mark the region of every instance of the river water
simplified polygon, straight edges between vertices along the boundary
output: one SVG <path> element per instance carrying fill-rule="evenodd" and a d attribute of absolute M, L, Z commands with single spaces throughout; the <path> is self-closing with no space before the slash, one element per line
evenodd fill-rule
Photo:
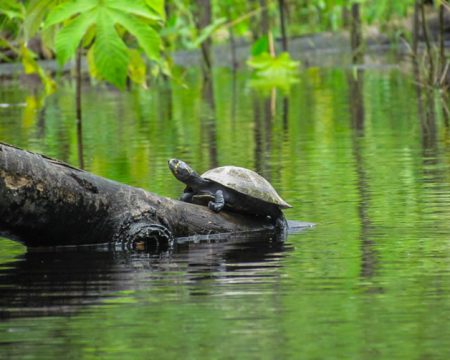
<path fill-rule="evenodd" d="M 71 359 L 284 359 L 450 359 L 450 134 L 437 99 L 428 107 L 418 101 L 416 83 L 404 67 L 388 66 L 355 71 L 349 68 L 309 68 L 301 71 L 298 82 L 285 89 L 251 88 L 251 75 L 243 70 L 215 69 L 213 90 L 203 83 L 201 74 L 195 70 L 187 71 L 184 86 L 152 85 L 150 91 L 136 89 L 123 94 L 106 86 L 83 86 L 85 168 L 90 172 L 170 197 L 178 197 L 184 187 L 173 178 L 167 167 L 167 158 L 180 157 L 201 172 L 218 165 L 231 164 L 251 168 L 264 175 L 294 208 L 285 212 L 287 219 L 315 222 L 316 228 L 290 235 L 283 245 L 260 239 L 231 238 L 220 242 L 187 243 L 161 253 L 138 253 L 89 249 L 28 249 L 7 239 L 0 239 L 0 359 L 66 358 Z M 74 123 L 74 86 L 61 79 L 58 93 L 45 99 L 33 83 L 13 80 L 0 83 L 0 140 L 77 165 L 77 135 Z"/>

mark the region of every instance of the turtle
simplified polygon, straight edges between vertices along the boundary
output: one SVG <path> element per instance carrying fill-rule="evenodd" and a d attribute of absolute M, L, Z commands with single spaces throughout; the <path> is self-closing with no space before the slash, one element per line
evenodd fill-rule
<path fill-rule="evenodd" d="M 171 159 L 167 162 L 175 178 L 187 185 L 180 199 L 181 201 L 203 205 L 207 205 L 212 211 L 219 212 L 224 209 L 229 211 L 266 217 L 278 228 L 287 229 L 287 223 L 281 210 L 293 207 L 282 199 L 268 181 L 256 172 L 245 168 L 234 166 L 224 166 L 211 169 L 199 176 L 189 165 L 182 161 L 177 159 Z"/>

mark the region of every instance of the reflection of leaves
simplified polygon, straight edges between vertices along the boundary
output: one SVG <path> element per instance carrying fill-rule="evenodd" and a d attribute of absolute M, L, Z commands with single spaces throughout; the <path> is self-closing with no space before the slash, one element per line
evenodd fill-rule
<path fill-rule="evenodd" d="M 260 55 L 251 57 L 246 63 L 255 70 L 255 76 L 250 83 L 252 87 L 264 88 L 271 88 L 276 87 L 286 91 L 288 91 L 291 84 L 298 82 L 298 70 L 299 62 L 292 60 L 287 52 L 283 52 L 277 57 L 272 57 L 269 53 L 264 53 Z"/>
<path fill-rule="evenodd" d="M 22 122 L 24 128 L 31 128 L 35 123 L 38 111 L 44 106 L 45 100 L 45 93 L 39 95 L 37 94 L 30 94 L 26 96 L 25 103 L 26 104 L 22 115 Z"/>
<path fill-rule="evenodd" d="M 0 246 L 2 250 L 0 253 L 0 269 L 4 270 L 5 269 L 9 268 L 8 263 L 16 262 L 16 257 L 24 253 L 25 251 L 25 247 L 16 242 L 0 238 Z"/>
<path fill-rule="evenodd" d="M 25 74 L 38 74 L 38 75 L 45 87 L 45 91 L 48 95 L 53 93 L 56 88 L 56 84 L 54 81 L 37 62 L 35 59 L 36 55 L 29 49 L 23 43 L 20 50 L 20 53 Z"/>
<path fill-rule="evenodd" d="M 153 76 L 157 77 L 158 75 L 163 74 L 168 77 L 176 84 L 182 87 L 187 88 L 187 86 L 184 79 L 185 75 L 185 71 L 182 67 L 178 67 L 174 64 L 173 60 L 170 56 L 166 55 L 166 58 L 160 61 L 157 65 L 153 67 Z"/>

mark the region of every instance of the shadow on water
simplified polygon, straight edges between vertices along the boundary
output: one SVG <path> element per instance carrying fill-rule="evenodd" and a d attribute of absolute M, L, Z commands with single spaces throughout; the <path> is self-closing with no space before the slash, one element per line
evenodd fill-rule
<path fill-rule="evenodd" d="M 423 175 L 427 182 L 433 183 L 441 181 L 443 176 L 442 169 L 439 169 L 439 161 L 438 136 L 437 119 L 435 107 L 435 102 L 434 89 L 428 86 L 424 86 L 425 82 L 421 77 L 419 66 L 417 60 L 414 59 L 412 66 L 413 75 L 415 80 L 418 111 L 418 115 L 420 123 L 423 166 Z M 443 117 L 446 128 L 448 128 L 448 120 L 444 100 L 440 99 L 443 106 Z"/>
<path fill-rule="evenodd" d="M 203 278 L 214 278 L 226 273 L 240 268 L 251 269 L 247 264 L 257 267 L 276 266 L 276 263 L 290 247 L 284 243 L 272 241 L 261 234 L 247 234 L 243 236 L 230 236 L 224 241 L 215 241 L 213 237 L 181 242 L 174 250 L 155 252 L 134 252 L 118 251 L 96 248 L 66 248 L 58 249 L 50 248 L 32 249 L 8 263 L 2 265 L 0 272 L 0 318 L 5 319 L 19 317 L 61 315 L 74 313 L 89 305 L 100 304 L 105 300 L 118 297 L 120 291 L 131 291 L 149 287 L 149 283 L 154 279 L 165 281 L 171 281 L 167 273 L 175 269 L 182 274 L 183 283 L 192 284 Z"/>

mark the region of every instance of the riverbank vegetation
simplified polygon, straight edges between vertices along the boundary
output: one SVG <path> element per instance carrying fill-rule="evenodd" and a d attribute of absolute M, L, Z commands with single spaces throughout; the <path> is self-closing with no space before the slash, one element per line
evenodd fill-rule
<path fill-rule="evenodd" d="M 277 58 L 276 52 L 289 52 L 289 38 L 327 32 L 349 31 L 353 54 L 353 62 L 362 62 L 365 46 L 363 40 L 366 35 L 396 42 L 409 43 L 412 56 L 417 57 L 418 45 L 421 40 L 425 44 L 427 61 L 435 83 L 442 79 L 446 67 L 445 50 L 446 23 L 450 6 L 447 1 L 411 0 L 388 1 L 350 0 L 228 0 L 224 1 L 208 0 L 195 1 L 189 0 L 143 0 L 137 1 L 109 0 L 103 1 L 69 0 L 2 0 L 0 11 L 0 62 L 22 60 L 26 72 L 36 71 L 45 82 L 49 80 L 34 62 L 37 58 L 41 59 L 56 58 L 61 66 L 75 59 L 78 48 L 87 61 L 90 75 L 94 78 L 105 80 L 121 89 L 125 88 L 127 80 L 145 87 L 147 78 L 162 74 L 171 76 L 171 56 L 175 51 L 197 49 L 201 51 L 205 69 L 210 69 L 213 64 L 211 49 L 212 44 L 229 43 L 233 66 L 237 64 L 236 46 L 244 41 L 253 45 L 252 56 Z M 258 69 L 254 61 L 250 61 L 249 65 Z"/>
<path fill-rule="evenodd" d="M 214 46 L 229 47 L 230 67 L 247 66 L 254 72 L 253 86 L 265 89 L 280 89 L 287 93 L 289 84 L 298 80 L 296 73 L 301 64 L 290 52 L 290 40 L 300 37 L 314 38 L 330 32 L 343 34 L 350 46 L 350 63 L 362 65 L 364 61 L 368 38 L 390 45 L 407 47 L 418 86 L 419 97 L 433 97 L 428 93 L 436 91 L 442 95 L 444 111 L 448 119 L 447 100 L 449 65 L 445 50 L 450 5 L 444 0 L 431 1 L 427 0 L 372 1 L 366 0 L 201 0 L 197 1 L 189 0 L 140 0 L 136 1 L 116 0 L 2 0 L 0 10 L 0 62 L 21 62 L 25 73 L 39 77 L 47 95 L 57 90 L 54 72 L 46 71 L 39 60 L 55 59 L 60 69 L 71 69 L 76 86 L 77 124 L 80 148 L 79 152 L 80 164 L 83 168 L 81 96 L 82 64 L 86 64 L 91 81 L 109 83 L 122 90 L 136 86 L 150 89 L 154 82 L 172 80 L 183 85 L 183 71 L 174 65 L 173 56 L 180 51 L 199 51 L 204 81 L 204 97 L 214 110 L 214 99 L 211 73 L 214 66 Z M 251 47 L 245 59 L 238 55 L 238 49 L 243 43 Z"/>

